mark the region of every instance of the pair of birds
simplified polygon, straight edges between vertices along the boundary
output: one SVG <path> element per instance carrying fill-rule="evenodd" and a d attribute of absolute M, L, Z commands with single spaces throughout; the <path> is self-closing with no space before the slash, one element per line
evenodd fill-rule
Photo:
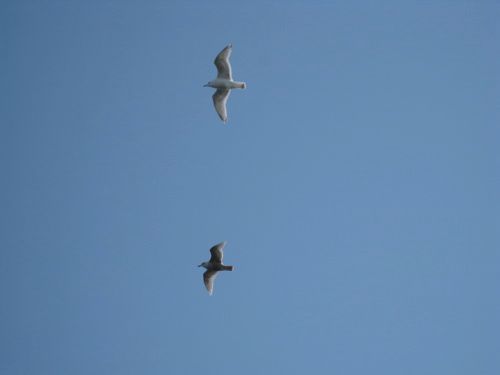
<path fill-rule="evenodd" d="M 227 123 L 227 113 L 226 104 L 231 90 L 236 88 L 245 89 L 247 84 L 243 82 L 232 81 L 232 70 L 229 60 L 232 50 L 232 45 L 228 44 L 215 58 L 214 63 L 218 71 L 217 78 L 207 83 L 204 87 L 211 87 L 217 89 L 213 96 L 213 101 L 216 111 L 223 122 Z M 204 283 L 209 295 L 213 295 L 214 281 L 219 271 L 232 271 L 235 267 L 223 265 L 223 252 L 226 242 L 222 242 L 214 246 L 210 249 L 211 257 L 209 261 L 201 263 L 198 267 L 203 267 L 207 269 L 203 275 Z"/>

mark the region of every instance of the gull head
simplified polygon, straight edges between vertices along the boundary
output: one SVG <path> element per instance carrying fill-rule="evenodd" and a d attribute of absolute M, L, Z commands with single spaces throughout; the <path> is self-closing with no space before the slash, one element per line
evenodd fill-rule
<path fill-rule="evenodd" d="M 197 266 L 199 267 L 203 267 L 208 269 L 208 262 L 203 262 L 199 265 Z"/>
<path fill-rule="evenodd" d="M 209 82 L 202 87 L 214 87 L 213 84 L 213 82 L 211 81 Z"/>

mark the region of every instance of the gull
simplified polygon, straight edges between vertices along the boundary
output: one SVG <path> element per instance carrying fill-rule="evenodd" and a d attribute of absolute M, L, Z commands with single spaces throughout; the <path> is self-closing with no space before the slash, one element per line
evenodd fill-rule
<path fill-rule="evenodd" d="M 231 66 L 229 60 L 233 46 L 229 44 L 215 57 L 214 63 L 217 69 L 217 78 L 207 83 L 204 87 L 211 87 L 217 89 L 212 97 L 215 108 L 219 116 L 224 123 L 227 123 L 227 116 L 226 103 L 230 93 L 230 90 L 235 88 L 246 89 L 246 83 L 242 82 L 233 81 Z"/>
<path fill-rule="evenodd" d="M 223 249 L 227 242 L 223 242 L 213 246 L 210 250 L 211 256 L 210 261 L 201 263 L 198 267 L 203 267 L 208 270 L 204 272 L 203 277 L 204 283 L 210 296 L 213 293 L 214 281 L 217 275 L 218 271 L 232 271 L 234 267 L 232 266 L 228 266 L 223 264 Z"/>

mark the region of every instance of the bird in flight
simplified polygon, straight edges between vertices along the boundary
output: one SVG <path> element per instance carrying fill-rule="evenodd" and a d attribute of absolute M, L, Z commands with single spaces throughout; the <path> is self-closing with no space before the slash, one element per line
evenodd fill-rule
<path fill-rule="evenodd" d="M 204 272 L 203 277 L 204 283 L 209 294 L 212 295 L 214 286 L 214 281 L 219 271 L 233 271 L 234 266 L 228 266 L 223 264 L 223 249 L 227 242 L 223 242 L 213 246 L 210 250 L 211 256 L 210 261 L 201 263 L 198 267 L 203 267 L 208 270 Z"/>
<path fill-rule="evenodd" d="M 217 69 L 217 78 L 207 83 L 204 87 L 211 87 L 216 89 L 216 90 L 212 97 L 215 108 L 219 116 L 225 124 L 227 121 L 227 114 L 226 103 L 230 93 L 230 90 L 235 88 L 246 89 L 246 83 L 242 82 L 233 81 L 232 76 L 232 69 L 229 60 L 233 46 L 229 44 L 215 57 L 214 63 Z"/>

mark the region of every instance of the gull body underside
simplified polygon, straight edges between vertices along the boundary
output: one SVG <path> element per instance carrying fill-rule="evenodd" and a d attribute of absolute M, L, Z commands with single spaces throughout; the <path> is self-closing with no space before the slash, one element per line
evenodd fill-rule
<path fill-rule="evenodd" d="M 246 88 L 246 83 L 242 82 L 233 81 L 232 76 L 232 69 L 229 60 L 232 50 L 232 45 L 230 44 L 223 49 L 217 56 L 214 61 L 214 63 L 217 69 L 217 78 L 211 81 L 205 86 L 209 87 L 216 88 L 216 92 L 212 96 L 215 109 L 217 113 L 223 122 L 226 123 L 228 118 L 226 104 L 231 90 L 237 88 L 242 89 Z"/>

